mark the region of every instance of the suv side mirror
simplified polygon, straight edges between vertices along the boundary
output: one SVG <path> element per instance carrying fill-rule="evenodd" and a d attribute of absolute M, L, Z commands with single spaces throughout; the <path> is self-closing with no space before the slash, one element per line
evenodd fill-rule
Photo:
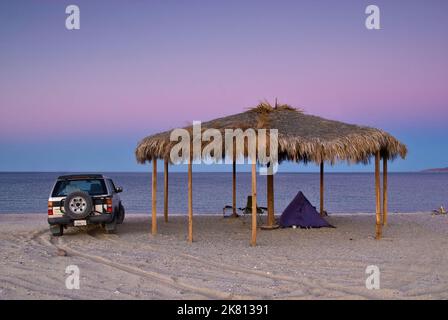
<path fill-rule="evenodd" d="M 117 193 L 121 193 L 123 190 L 123 188 L 121 187 L 116 187 L 116 191 Z"/>

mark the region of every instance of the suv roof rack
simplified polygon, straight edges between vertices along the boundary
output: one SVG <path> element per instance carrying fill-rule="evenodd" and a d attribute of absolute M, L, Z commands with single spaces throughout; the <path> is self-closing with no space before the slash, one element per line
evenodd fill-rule
<path fill-rule="evenodd" d="M 98 179 L 105 178 L 105 176 L 101 174 L 74 174 L 70 175 L 63 175 L 58 177 L 58 180 L 67 180 L 84 179 Z"/>

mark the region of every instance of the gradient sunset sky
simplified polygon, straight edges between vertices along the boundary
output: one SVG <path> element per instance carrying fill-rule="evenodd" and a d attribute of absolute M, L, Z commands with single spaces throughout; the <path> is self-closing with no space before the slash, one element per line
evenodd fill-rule
<path fill-rule="evenodd" d="M 265 99 L 272 102 L 277 96 L 280 102 L 304 109 L 308 113 L 346 122 L 378 127 L 394 135 L 409 147 L 409 156 L 405 161 L 397 160 L 391 166 L 392 171 L 409 171 L 448 166 L 448 1 L 438 0 L 381 1 L 377 0 L 305 1 L 191 1 L 25 1 L 0 1 L 0 171 L 149 171 L 148 167 L 136 164 L 134 150 L 140 138 L 159 131 L 183 126 L 194 120 L 204 121 L 220 116 L 241 112 Z M 79 5 L 81 12 L 81 30 L 69 31 L 65 28 L 65 7 L 70 4 Z M 381 8 L 381 30 L 367 30 L 364 25 L 366 7 L 374 3 Z M 371 171 L 373 167 L 337 165 L 332 171 Z M 316 166 L 281 165 L 283 170 L 314 171 Z"/>

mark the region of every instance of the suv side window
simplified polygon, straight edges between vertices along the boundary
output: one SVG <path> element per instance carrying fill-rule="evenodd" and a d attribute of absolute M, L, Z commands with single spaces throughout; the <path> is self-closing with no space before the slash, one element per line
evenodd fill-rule
<path fill-rule="evenodd" d="M 112 193 L 116 193 L 116 188 L 112 180 L 111 179 L 107 179 L 107 181 L 109 188 Z"/>

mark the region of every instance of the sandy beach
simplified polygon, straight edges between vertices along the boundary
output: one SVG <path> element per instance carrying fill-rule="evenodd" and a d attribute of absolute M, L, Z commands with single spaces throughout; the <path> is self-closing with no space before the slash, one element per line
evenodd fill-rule
<path fill-rule="evenodd" d="M 68 228 L 63 237 L 54 238 L 49 233 L 45 214 L 0 214 L 0 299 L 270 299 L 433 299 L 448 298 L 448 216 L 433 216 L 429 213 L 412 214 L 391 214 L 389 226 L 384 230 L 384 238 L 380 241 L 374 240 L 374 215 L 342 215 L 329 217 L 328 221 L 338 228 L 308 229 L 281 229 L 270 231 L 259 231 L 258 247 L 249 247 L 250 218 L 224 219 L 220 216 L 194 216 L 194 243 L 187 244 L 187 218 L 183 216 L 172 216 L 167 224 L 158 219 L 159 233 L 155 238 L 150 233 L 150 215 L 128 215 L 116 234 L 107 234 L 99 227 Z M 77 265 L 80 270 L 80 290 L 70 290 L 65 288 L 65 270 L 68 265 Z M 378 265 L 380 273 L 380 290 L 368 290 L 365 285 L 367 265 Z"/>

